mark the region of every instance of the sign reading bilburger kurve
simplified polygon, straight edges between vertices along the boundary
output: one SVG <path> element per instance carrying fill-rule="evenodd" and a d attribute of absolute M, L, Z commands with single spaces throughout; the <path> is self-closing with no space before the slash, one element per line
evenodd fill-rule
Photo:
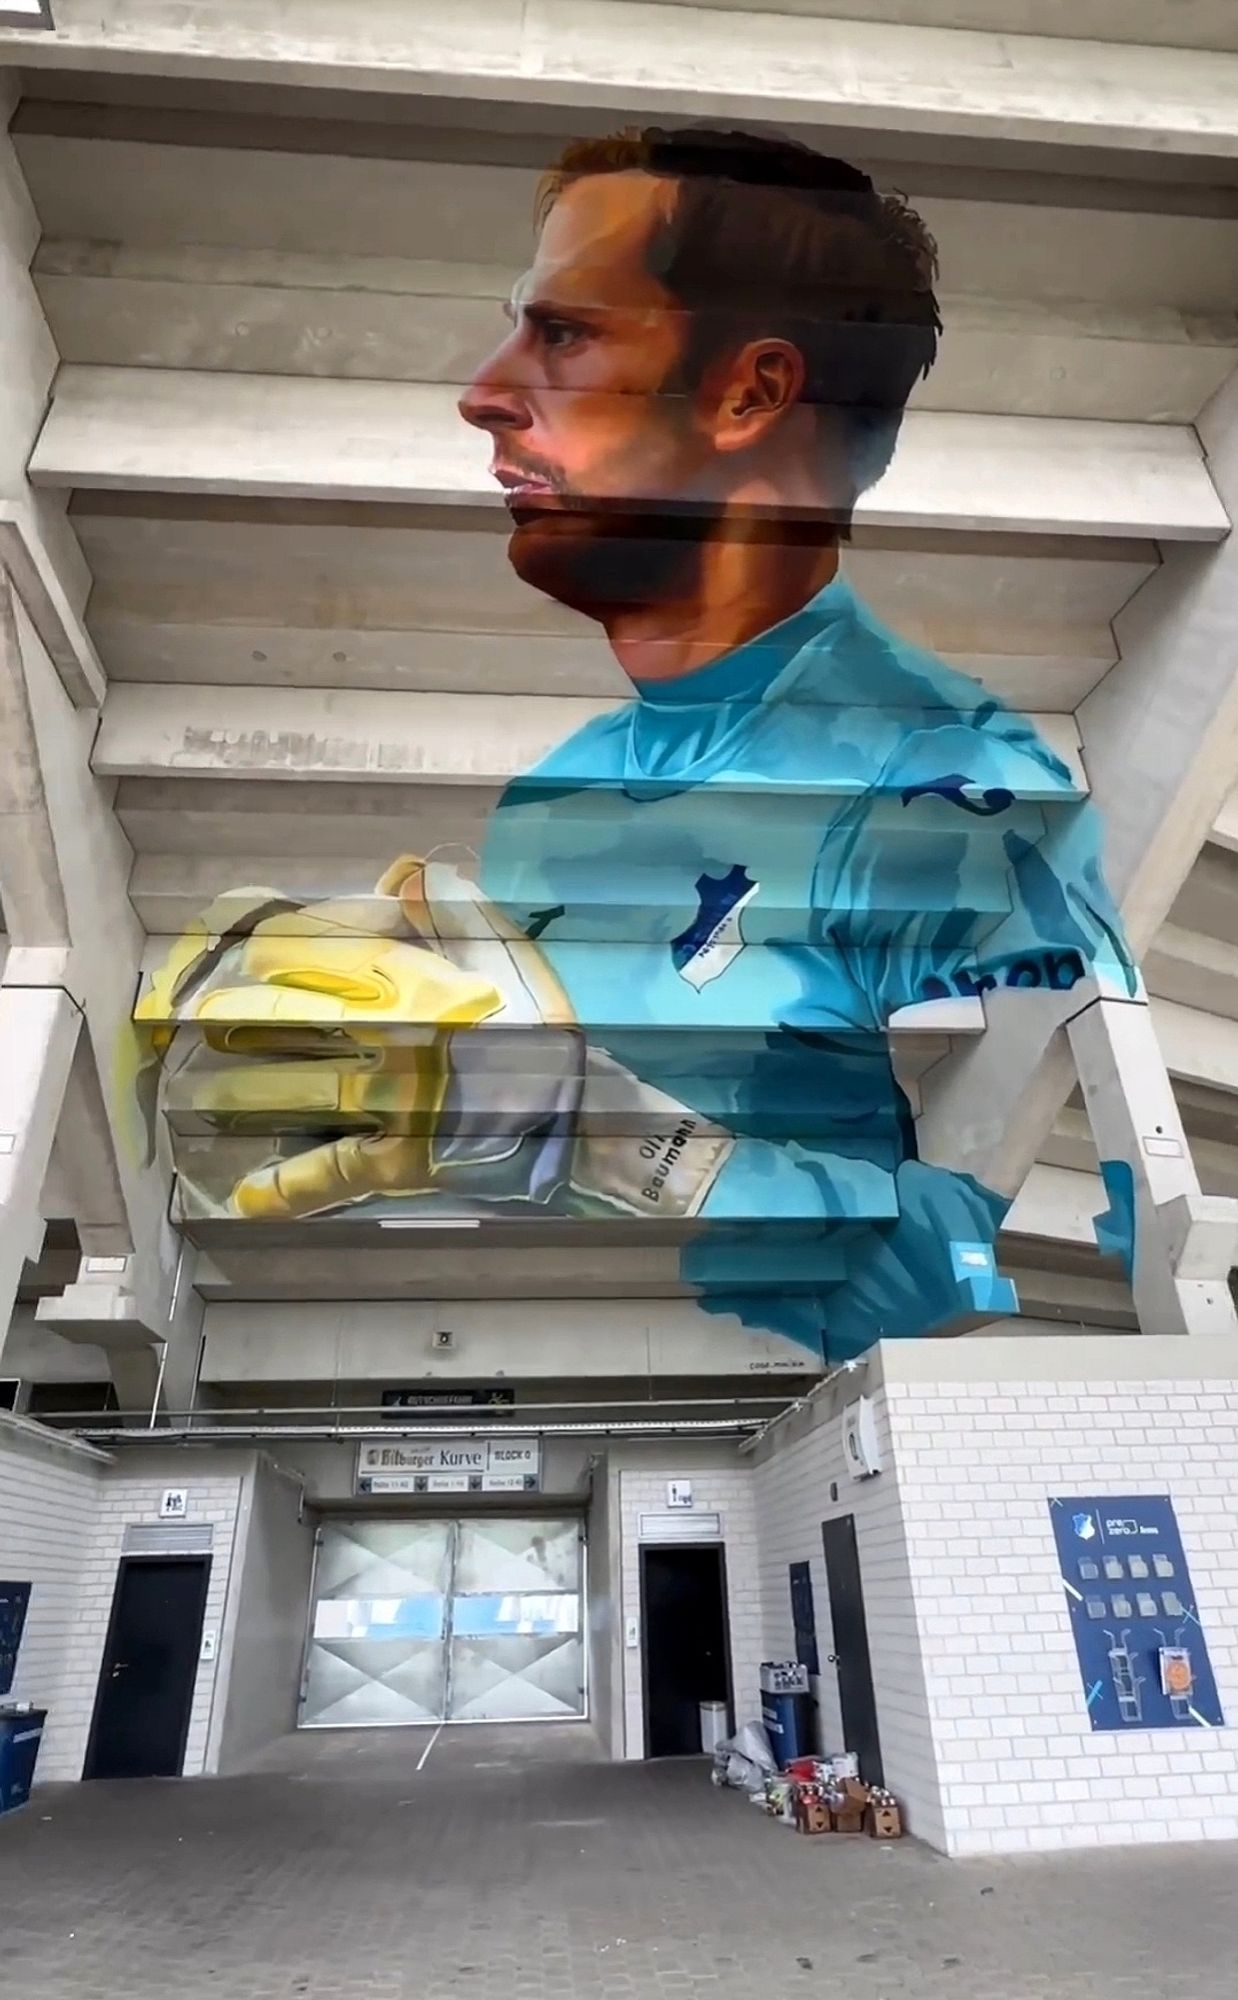
<path fill-rule="evenodd" d="M 377 1441 L 362 1443 L 358 1449 L 357 1492 L 365 1494 L 476 1492 L 493 1493 L 537 1491 L 540 1485 L 541 1451 L 539 1438 L 514 1437 L 488 1440 L 446 1439 L 412 1443 Z"/>

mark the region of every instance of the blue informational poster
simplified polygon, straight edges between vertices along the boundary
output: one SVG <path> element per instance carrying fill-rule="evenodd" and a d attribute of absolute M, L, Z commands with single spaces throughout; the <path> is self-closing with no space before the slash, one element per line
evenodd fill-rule
<path fill-rule="evenodd" d="M 1093 1730 L 1113 1730 L 1220 1727 L 1224 1721 L 1173 1505 L 1168 1495 L 1053 1497 L 1049 1505 L 1082 1680 L 1085 1703 Z"/>
<path fill-rule="evenodd" d="M 27 1581 L 13 1582 L 0 1580 L 0 1696 L 7 1695 L 11 1690 L 15 1676 L 17 1657 L 25 1622 L 32 1584 Z"/>
<path fill-rule="evenodd" d="M 815 1611 L 810 1562 L 805 1561 L 789 1564 L 790 1591 L 795 1644 L 795 1655 L 798 1662 L 806 1667 L 810 1676 L 819 1674 L 819 1661 L 815 1620 Z"/>

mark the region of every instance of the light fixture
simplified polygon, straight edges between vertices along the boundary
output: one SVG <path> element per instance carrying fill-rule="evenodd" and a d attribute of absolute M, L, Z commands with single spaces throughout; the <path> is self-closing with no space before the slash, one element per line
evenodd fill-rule
<path fill-rule="evenodd" d="M 413 1218 L 379 1219 L 378 1228 L 385 1230 L 460 1230 L 481 1228 L 481 1218 L 437 1218 Z"/>

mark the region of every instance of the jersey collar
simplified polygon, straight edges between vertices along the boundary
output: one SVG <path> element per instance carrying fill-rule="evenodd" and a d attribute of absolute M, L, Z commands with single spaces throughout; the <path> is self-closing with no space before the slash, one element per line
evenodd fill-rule
<path fill-rule="evenodd" d="M 847 613 L 853 603 L 850 587 L 840 572 L 801 609 L 768 630 L 707 665 L 680 677 L 632 681 L 638 700 L 653 706 L 678 707 L 734 701 L 759 701 L 793 658 L 826 626 Z"/>

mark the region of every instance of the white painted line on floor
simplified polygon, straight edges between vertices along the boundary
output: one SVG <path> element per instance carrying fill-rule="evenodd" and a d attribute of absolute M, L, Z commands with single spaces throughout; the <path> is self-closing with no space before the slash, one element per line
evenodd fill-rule
<path fill-rule="evenodd" d="M 422 1754 L 416 1768 L 419 1773 L 424 1767 L 441 1733 L 444 1724 L 440 1723 L 436 1728 L 433 1735 Z"/>

